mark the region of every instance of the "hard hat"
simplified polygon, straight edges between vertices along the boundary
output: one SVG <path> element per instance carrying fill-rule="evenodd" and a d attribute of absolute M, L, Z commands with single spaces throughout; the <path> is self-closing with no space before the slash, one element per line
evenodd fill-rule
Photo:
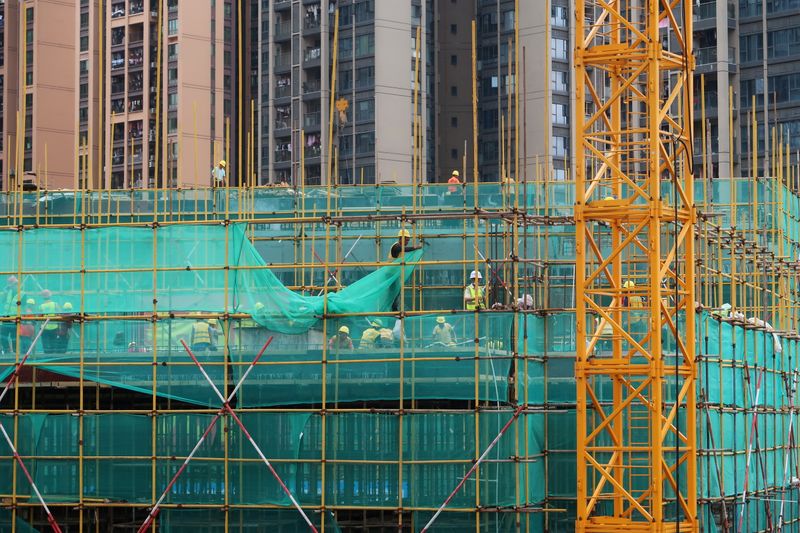
<path fill-rule="evenodd" d="M 437 323 L 442 324 L 446 322 L 445 318 L 442 316 L 438 316 L 436 320 Z"/>
<path fill-rule="evenodd" d="M 371 323 L 372 326 L 378 328 L 384 327 L 381 321 L 377 319 L 372 322 Z"/>
<path fill-rule="evenodd" d="M 222 167 L 226 167 L 227 164 L 225 160 L 220 160 L 219 162 L 219 166 Z"/>
<path fill-rule="evenodd" d="M 459 177 L 460 175 L 460 174 L 458 170 L 453 170 L 452 175 L 453 176 Z"/>
<path fill-rule="evenodd" d="M 63 309 L 67 311 L 72 310 L 73 308 L 72 304 L 70 302 L 66 302 L 63 306 Z"/>
<path fill-rule="evenodd" d="M 12 275 L 10 275 L 9 277 L 8 275 L 7 282 L 9 284 L 16 284 L 18 283 L 18 279 L 16 276 Z"/>
<path fill-rule="evenodd" d="M 612 196 L 607 196 L 602 199 L 605 201 L 612 201 L 616 199 Z"/>
<path fill-rule="evenodd" d="M 349 328 L 346 326 L 341 326 L 338 331 L 340 333 L 349 334 Z"/>
<path fill-rule="evenodd" d="M 631 280 L 626 280 L 623 284 L 623 288 L 631 288 L 635 287 L 635 283 Z"/>
<path fill-rule="evenodd" d="M 260 302 L 256 302 L 254 306 L 255 310 L 258 311 L 259 311 L 264 308 L 264 304 Z"/>
<path fill-rule="evenodd" d="M 41 293 L 42 298 L 47 299 L 49 299 L 52 295 L 51 291 L 44 289 Z"/>
<path fill-rule="evenodd" d="M 469 279 L 473 279 L 477 278 L 478 279 L 482 279 L 482 274 L 478 271 L 472 271 L 470 275 Z"/>
<path fill-rule="evenodd" d="M 411 236 L 410 232 L 406 229 L 400 229 L 397 235 L 399 237 L 401 237 L 410 238 Z"/>
<path fill-rule="evenodd" d="M 29 298 L 26 300 L 26 304 L 29 305 L 35 305 L 36 302 L 35 301 L 33 298 Z"/>

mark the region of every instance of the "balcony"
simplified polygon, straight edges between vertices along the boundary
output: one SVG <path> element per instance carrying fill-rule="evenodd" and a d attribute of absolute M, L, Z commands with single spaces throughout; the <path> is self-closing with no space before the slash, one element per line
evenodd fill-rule
<path fill-rule="evenodd" d="M 122 3 L 116 3 L 111 6 L 111 18 L 113 19 L 123 17 L 125 16 L 125 6 L 124 2 Z"/>
<path fill-rule="evenodd" d="M 321 56 L 321 50 L 318 46 L 314 48 L 307 48 L 304 55 L 304 63 L 319 63 Z"/>
<path fill-rule="evenodd" d="M 306 113 L 304 116 L 304 128 L 319 128 L 321 121 L 321 116 L 319 112 L 313 112 L 311 113 Z"/>
<path fill-rule="evenodd" d="M 275 99 L 290 97 L 291 95 L 291 85 L 288 84 L 286 85 L 276 87 L 274 94 Z"/>
<path fill-rule="evenodd" d="M 288 38 L 291 34 L 291 21 L 280 21 L 275 23 L 275 38 L 277 39 Z"/>
<path fill-rule="evenodd" d="M 288 119 L 276 119 L 274 122 L 274 129 L 276 130 L 280 130 L 287 129 L 290 127 L 290 123 Z"/>
<path fill-rule="evenodd" d="M 287 149 L 280 149 L 276 150 L 275 149 L 274 160 L 275 163 L 290 162 L 291 160 L 291 150 Z"/>
<path fill-rule="evenodd" d="M 135 2 L 132 2 L 129 9 L 129 13 L 132 15 L 139 14 L 143 12 L 144 10 L 144 6 L 142 1 L 137 1 L 139 2 L 133 1 Z"/>
<path fill-rule="evenodd" d="M 712 64 L 717 62 L 717 47 L 713 46 L 712 47 L 700 48 L 695 49 L 695 57 L 698 65 L 705 65 Z"/>
<path fill-rule="evenodd" d="M 282 53 L 275 56 L 274 63 L 274 68 L 287 68 L 291 66 L 291 57 L 289 53 Z"/>
<path fill-rule="evenodd" d="M 304 94 L 320 92 L 321 88 L 321 82 L 318 78 L 314 80 L 309 80 L 303 83 L 303 92 Z"/>
<path fill-rule="evenodd" d="M 321 157 L 321 147 L 318 143 L 305 147 L 304 158 L 306 159 L 312 159 Z"/>

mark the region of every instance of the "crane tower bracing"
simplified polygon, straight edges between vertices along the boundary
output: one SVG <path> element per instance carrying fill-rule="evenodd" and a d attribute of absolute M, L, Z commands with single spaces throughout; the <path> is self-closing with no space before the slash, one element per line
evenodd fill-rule
<path fill-rule="evenodd" d="M 696 220 L 691 169 L 692 77 L 692 5 L 684 0 L 576 0 L 576 197 L 577 429 L 577 531 L 697 531 L 695 384 L 694 228 Z"/>

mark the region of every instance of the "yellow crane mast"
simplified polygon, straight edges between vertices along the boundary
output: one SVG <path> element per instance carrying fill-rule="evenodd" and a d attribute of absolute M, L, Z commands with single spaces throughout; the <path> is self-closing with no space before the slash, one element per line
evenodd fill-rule
<path fill-rule="evenodd" d="M 695 213 L 691 167 L 692 83 L 692 2 L 684 0 L 575 0 L 576 151 L 576 191 L 577 433 L 577 532 L 624 531 L 697 532 L 694 259 Z"/>

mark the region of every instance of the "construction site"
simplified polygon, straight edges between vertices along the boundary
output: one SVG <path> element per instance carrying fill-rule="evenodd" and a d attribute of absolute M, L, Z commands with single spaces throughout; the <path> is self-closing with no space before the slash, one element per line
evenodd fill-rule
<path fill-rule="evenodd" d="M 472 136 L 457 179 L 447 183 L 427 180 L 416 116 L 409 183 L 342 184 L 335 154 L 321 168 L 321 185 L 305 178 L 305 132 L 297 172 L 278 186 L 260 185 L 254 172 L 195 176 L 192 187 L 92 188 L 90 160 L 80 157 L 73 190 L 15 185 L 0 196 L 0 282 L 3 286 L 0 344 L 0 531 L 5 532 L 513 532 L 800 532 L 800 453 L 795 435 L 800 349 L 800 165 L 783 133 L 747 116 L 752 154 L 760 143 L 772 147 L 769 160 L 734 175 L 733 164 L 711 177 L 705 152 L 707 131 L 694 131 L 696 112 L 704 119 L 706 94 L 694 94 L 693 2 L 574 0 L 575 151 L 573 168 L 558 180 L 552 164 L 532 162 L 519 128 L 527 119 L 520 77 L 510 84 L 499 182 L 485 182 L 479 177 L 476 22 L 472 22 Z M 221 145 L 210 157 L 241 161 L 253 159 L 253 142 Z M 519 40 L 509 45 L 509 69 L 516 75 L 526 68 Z M 327 153 L 332 155 L 337 98 L 330 97 Z M 411 98 L 419 98 L 419 58 Z M 333 65 L 337 60 L 339 36 L 334 32 Z"/>

